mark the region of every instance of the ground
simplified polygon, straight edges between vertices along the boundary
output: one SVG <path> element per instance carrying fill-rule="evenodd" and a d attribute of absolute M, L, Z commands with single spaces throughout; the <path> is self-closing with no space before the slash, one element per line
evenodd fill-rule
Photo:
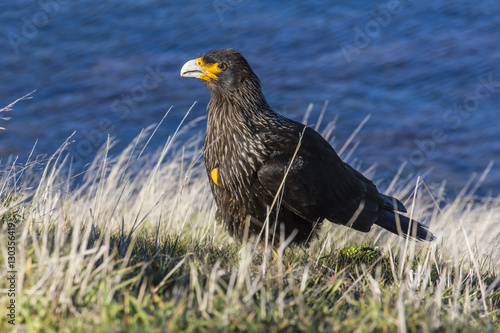
<path fill-rule="evenodd" d="M 111 159 L 104 149 L 82 177 L 73 179 L 65 167 L 64 150 L 59 151 L 39 169 L 41 161 L 22 167 L 3 164 L 0 185 L 0 265 L 14 264 L 15 296 L 9 296 L 9 280 L 0 278 L 0 303 L 6 305 L 15 300 L 14 326 L 7 315 L 0 316 L 0 331 L 37 332 L 174 332 L 239 331 L 390 332 L 395 331 L 444 332 L 495 332 L 500 329 L 500 278 L 498 263 L 500 259 L 500 198 L 477 198 L 467 189 L 455 200 L 446 199 L 443 188 L 428 186 L 420 178 L 384 190 L 403 199 L 410 215 L 429 225 L 439 239 L 432 243 L 407 241 L 375 228 L 368 235 L 328 223 L 309 247 L 296 246 L 273 248 L 267 244 L 257 245 L 252 239 L 242 244 L 233 241 L 214 219 L 214 206 L 207 179 L 200 161 L 200 142 L 196 140 L 182 148 L 168 142 L 163 151 L 152 155 L 141 155 L 143 141 Z M 12 261 L 8 250 L 11 235 L 14 240 L 14 257 Z"/>

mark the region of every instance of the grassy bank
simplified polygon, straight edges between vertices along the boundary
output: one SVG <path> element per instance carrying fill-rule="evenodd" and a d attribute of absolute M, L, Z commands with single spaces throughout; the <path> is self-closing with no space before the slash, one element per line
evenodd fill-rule
<path fill-rule="evenodd" d="M 64 146 L 40 167 L 39 162 L 24 165 L 4 164 L 0 180 L 0 263 L 3 272 L 15 270 L 15 297 L 9 297 L 10 282 L 3 276 L 0 280 L 0 303 L 4 309 L 15 299 L 15 326 L 9 323 L 10 318 L 4 314 L 0 319 L 0 331 L 56 332 L 139 332 L 272 331 L 349 332 L 432 331 L 495 332 L 500 328 L 500 198 L 472 199 L 475 181 L 454 201 L 446 202 L 443 188 L 429 188 L 417 178 L 411 183 L 396 183 L 388 189 L 390 194 L 403 198 L 412 216 L 428 224 L 439 239 L 431 244 L 409 242 L 375 228 L 368 234 L 361 234 L 343 227 L 327 224 L 319 237 L 308 247 L 291 246 L 273 249 L 268 245 L 256 246 L 255 242 L 234 243 L 214 220 L 214 206 L 202 163 L 199 139 L 176 148 L 171 138 L 156 154 L 140 154 L 148 136 L 142 135 L 126 150 L 112 159 L 108 156 L 109 142 L 82 176 L 72 174 Z M 14 266 L 9 269 L 8 241 L 13 234 L 15 245 Z"/>

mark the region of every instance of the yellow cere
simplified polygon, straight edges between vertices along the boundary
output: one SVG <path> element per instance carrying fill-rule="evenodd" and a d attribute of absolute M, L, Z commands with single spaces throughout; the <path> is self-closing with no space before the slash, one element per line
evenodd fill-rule
<path fill-rule="evenodd" d="M 214 168 L 211 172 L 211 176 L 213 181 L 216 185 L 220 186 L 218 182 L 218 168 Z"/>
<path fill-rule="evenodd" d="M 196 78 L 200 79 L 204 79 L 202 80 L 210 81 L 214 79 L 217 79 L 217 74 L 221 72 L 221 71 L 218 67 L 220 63 L 219 62 L 210 64 L 209 63 L 205 63 L 201 57 L 196 59 L 196 64 L 204 71 L 208 73 L 201 74 Z"/>

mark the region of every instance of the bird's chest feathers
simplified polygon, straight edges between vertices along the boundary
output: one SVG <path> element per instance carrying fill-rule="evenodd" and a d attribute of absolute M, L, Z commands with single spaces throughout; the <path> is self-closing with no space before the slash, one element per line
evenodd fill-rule
<path fill-rule="evenodd" d="M 204 148 L 204 155 L 207 172 L 211 180 L 220 190 L 225 189 L 233 193 L 233 196 L 240 196 L 236 193 L 238 188 L 252 186 L 254 181 L 256 181 L 256 171 L 269 156 L 268 150 L 260 135 L 260 127 L 252 121 L 240 114 L 233 112 L 231 114 L 217 117 L 209 114 L 207 130 L 205 137 Z"/>
<path fill-rule="evenodd" d="M 205 163 L 211 179 L 218 186 L 229 188 L 236 188 L 243 185 L 248 186 L 252 182 L 258 168 L 263 162 L 266 157 L 266 151 L 265 147 L 260 141 L 244 132 L 228 128 L 228 130 L 211 133 L 207 131 L 207 135 L 205 139 Z"/>

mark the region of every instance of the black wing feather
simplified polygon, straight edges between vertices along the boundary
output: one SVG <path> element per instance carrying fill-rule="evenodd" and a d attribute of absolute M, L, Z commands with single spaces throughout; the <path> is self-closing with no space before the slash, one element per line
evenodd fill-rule
<path fill-rule="evenodd" d="M 305 131 L 295 131 L 295 133 L 304 133 L 298 153 L 294 156 L 294 152 L 288 151 L 278 151 L 260 167 L 257 173 L 258 179 L 262 186 L 270 195 L 275 196 L 283 180 L 287 170 L 289 168 L 288 174 L 283 186 L 282 205 L 311 223 L 324 219 L 344 225 L 348 224 L 353 228 L 360 231 L 369 231 L 374 222 L 378 219 L 378 212 L 385 202 L 376 189 L 375 185 L 347 164 L 343 163 L 330 145 L 316 132 L 306 127 Z M 288 144 L 287 147 L 295 148 L 295 146 Z"/>

